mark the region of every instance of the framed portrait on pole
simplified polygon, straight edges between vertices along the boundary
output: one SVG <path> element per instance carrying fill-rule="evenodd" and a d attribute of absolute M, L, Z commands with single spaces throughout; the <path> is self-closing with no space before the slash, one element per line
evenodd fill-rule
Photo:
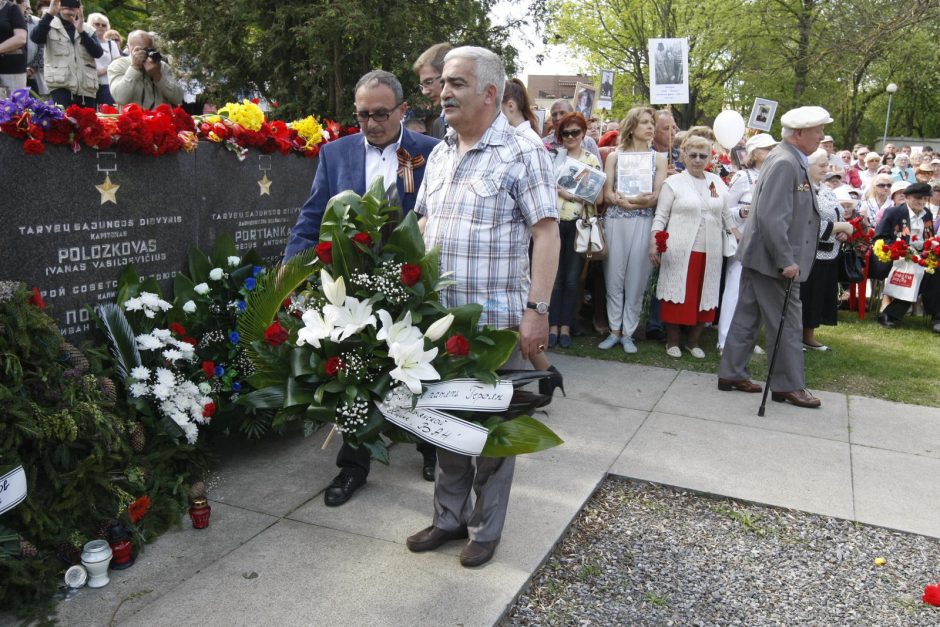
<path fill-rule="evenodd" d="M 778 103 L 774 101 L 756 97 L 750 114 L 747 126 L 750 128 L 766 132 L 770 132 L 775 115 Z"/>
<path fill-rule="evenodd" d="M 688 38 L 675 38 L 673 39 L 649 39 L 650 87 L 650 104 L 684 104 L 689 102 L 688 63 Z"/>

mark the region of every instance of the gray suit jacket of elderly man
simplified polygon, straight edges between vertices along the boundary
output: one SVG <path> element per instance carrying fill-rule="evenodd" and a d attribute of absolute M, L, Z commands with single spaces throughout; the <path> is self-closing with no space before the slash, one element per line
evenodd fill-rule
<path fill-rule="evenodd" d="M 736 256 L 743 266 L 778 279 L 782 269 L 796 263 L 800 268 L 799 282 L 806 281 L 814 262 L 819 234 L 820 220 L 815 191 L 797 148 L 783 141 L 768 156 L 763 166 L 753 194 L 751 213 Z"/>

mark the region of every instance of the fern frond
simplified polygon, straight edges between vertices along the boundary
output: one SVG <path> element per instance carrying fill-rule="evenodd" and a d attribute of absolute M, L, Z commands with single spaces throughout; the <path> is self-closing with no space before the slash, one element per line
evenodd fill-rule
<path fill-rule="evenodd" d="M 238 319 L 238 330 L 240 337 L 240 343 L 253 361 L 258 360 L 251 343 L 262 339 L 265 331 L 274 319 L 284 300 L 315 272 L 316 252 L 311 248 L 301 252 L 285 263 L 270 268 L 259 278 L 256 286 L 247 299 L 247 309 Z"/>
<path fill-rule="evenodd" d="M 136 343 L 134 332 L 120 307 L 112 303 L 97 306 L 98 318 L 108 339 L 111 351 L 115 359 L 117 372 L 125 381 L 134 367 L 141 365 L 141 359 Z"/>

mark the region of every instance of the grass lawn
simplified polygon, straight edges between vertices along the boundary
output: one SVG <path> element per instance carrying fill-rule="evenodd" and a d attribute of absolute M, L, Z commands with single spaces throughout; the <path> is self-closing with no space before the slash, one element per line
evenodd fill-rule
<path fill-rule="evenodd" d="M 861 322 L 855 312 L 839 311 L 839 326 L 818 328 L 816 338 L 831 348 L 828 352 L 809 351 L 805 353 L 806 384 L 810 388 L 878 398 L 905 403 L 940 407 L 940 335 L 932 332 L 930 322 L 921 317 L 907 316 L 901 328 L 892 330 L 881 327 L 872 316 Z M 684 351 L 681 359 L 673 359 L 665 354 L 665 344 L 661 341 L 637 341 L 638 354 L 628 355 L 619 347 L 601 351 L 596 345 L 603 337 L 593 332 L 573 339 L 574 343 L 569 350 L 556 348 L 552 351 L 576 356 L 711 373 L 718 372 L 717 329 L 706 328 L 700 341 L 707 358 L 699 361 Z M 766 355 L 755 355 L 751 363 L 752 378 L 762 383 L 766 378 L 768 362 Z"/>

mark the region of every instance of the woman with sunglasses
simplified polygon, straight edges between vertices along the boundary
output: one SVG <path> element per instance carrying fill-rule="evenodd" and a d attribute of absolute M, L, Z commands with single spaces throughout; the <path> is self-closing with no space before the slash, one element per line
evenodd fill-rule
<path fill-rule="evenodd" d="M 101 13 L 91 13 L 87 19 L 87 24 L 93 27 L 95 32 L 94 37 L 101 46 L 103 53 L 96 61 L 96 69 L 99 82 L 99 86 L 96 99 L 98 104 L 114 105 L 115 102 L 110 92 L 108 73 L 108 66 L 113 59 L 121 56 L 120 49 L 116 44 L 105 36 L 110 29 L 109 19 Z"/>
<path fill-rule="evenodd" d="M 740 240 L 740 235 L 728 207 L 728 190 L 720 177 L 704 170 L 711 160 L 712 142 L 700 136 L 687 135 L 680 149 L 685 170 L 666 179 L 659 196 L 649 247 L 649 262 L 660 267 L 656 296 L 660 299 L 660 315 L 666 330 L 667 356 L 681 358 L 679 339 L 681 326 L 688 329 L 685 347 L 696 359 L 704 359 L 705 354 L 699 343 L 704 324 L 715 322 L 721 280 L 723 232 L 728 231 Z M 668 234 L 665 253 L 657 250 L 657 235 L 663 231 Z"/>
<path fill-rule="evenodd" d="M 882 173 L 876 175 L 871 181 L 863 197 L 861 210 L 863 215 L 865 215 L 871 225 L 876 226 L 878 216 L 885 210 L 893 205 L 890 196 L 890 190 L 892 186 L 892 177 L 890 174 Z"/>
<path fill-rule="evenodd" d="M 561 242 L 558 267 L 549 310 L 549 347 L 559 346 L 567 349 L 572 345 L 571 334 L 579 301 L 579 286 L 583 260 L 580 254 L 575 252 L 576 222 L 585 213 L 590 217 L 596 214 L 596 204 L 602 200 L 602 190 L 598 189 L 592 203 L 572 194 L 567 188 L 558 185 L 559 227 Z M 600 161 L 590 152 L 583 149 L 582 144 L 587 128 L 587 121 L 580 112 L 566 113 L 558 123 L 555 136 L 557 149 L 555 163 L 564 169 L 568 157 L 597 170 L 601 170 Z"/>
<path fill-rule="evenodd" d="M 605 169 L 607 177 L 604 187 L 604 196 L 607 207 L 604 215 L 609 257 L 604 262 L 605 281 L 607 293 L 607 310 L 610 335 L 597 346 L 602 349 L 609 349 L 620 343 L 627 354 L 638 352 L 632 337 L 638 325 L 642 312 L 643 298 L 652 268 L 647 253 L 651 226 L 658 196 L 667 172 L 666 156 L 655 151 L 651 146 L 655 129 L 655 110 L 650 107 L 632 107 L 621 124 L 619 150 L 606 158 Z M 620 153 L 644 153 L 649 155 L 649 167 L 642 170 L 642 175 L 651 177 L 652 191 L 638 194 L 617 188 L 619 157 Z"/>

